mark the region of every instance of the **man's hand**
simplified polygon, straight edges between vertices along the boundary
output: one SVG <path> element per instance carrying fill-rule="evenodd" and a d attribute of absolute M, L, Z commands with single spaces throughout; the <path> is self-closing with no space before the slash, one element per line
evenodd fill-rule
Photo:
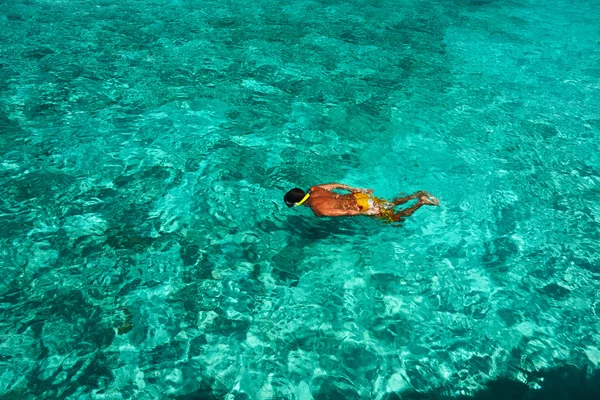
<path fill-rule="evenodd" d="M 349 190 L 351 191 L 349 192 L 354 193 L 359 193 L 372 194 L 374 190 L 373 189 L 357 188 L 353 188 Z"/>
<path fill-rule="evenodd" d="M 351 193 L 362 193 L 371 194 L 373 193 L 373 189 L 369 189 L 357 188 L 342 184 L 336 183 L 334 183 L 330 184 L 324 184 L 315 186 L 310 189 L 319 188 L 329 191 L 332 191 L 337 189 L 342 190 L 346 190 L 350 192 Z"/>

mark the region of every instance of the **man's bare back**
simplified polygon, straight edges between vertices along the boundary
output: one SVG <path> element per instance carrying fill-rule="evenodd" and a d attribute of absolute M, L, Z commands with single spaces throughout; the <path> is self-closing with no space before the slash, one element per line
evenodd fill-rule
<path fill-rule="evenodd" d="M 420 191 L 408 196 L 394 199 L 392 202 L 372 196 L 373 190 L 357 188 L 335 183 L 313 186 L 306 194 L 302 189 L 296 188 L 291 190 L 285 195 L 284 200 L 289 207 L 304 205 L 309 206 L 315 215 L 335 217 L 340 216 L 369 215 L 384 218 L 393 222 L 398 222 L 411 215 L 419 208 L 424 205 L 438 206 L 439 200 L 425 191 Z M 397 212 L 393 208 L 414 199 L 418 199 L 417 203 L 411 207 Z M 334 192 L 334 190 L 344 190 L 351 193 L 343 194 Z"/>

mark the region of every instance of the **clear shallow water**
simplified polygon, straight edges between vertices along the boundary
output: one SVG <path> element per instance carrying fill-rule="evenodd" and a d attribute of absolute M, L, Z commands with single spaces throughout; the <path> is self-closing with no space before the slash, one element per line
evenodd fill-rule
<path fill-rule="evenodd" d="M 600 360 L 599 290 L 600 142 L 599 4 L 595 1 L 563 2 L 526 1 L 372 2 L 168 2 L 4 1 L 0 7 L 1 285 L 0 393 L 19 398 L 160 398 L 193 394 L 201 398 L 341 398 L 386 398 L 389 393 L 443 387 L 450 393 L 471 393 L 498 375 L 525 380 L 523 372 L 564 364 L 597 367 Z M 383 198 L 426 188 L 440 198 L 442 207 L 421 209 L 399 229 L 368 219 L 318 220 L 307 210 L 288 210 L 280 199 L 289 188 L 333 181 L 373 188 Z"/>

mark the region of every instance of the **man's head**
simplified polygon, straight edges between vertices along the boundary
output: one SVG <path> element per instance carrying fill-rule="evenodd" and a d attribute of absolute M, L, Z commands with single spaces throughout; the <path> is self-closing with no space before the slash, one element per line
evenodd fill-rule
<path fill-rule="evenodd" d="M 303 200 L 306 194 L 302 189 L 298 188 L 294 188 L 287 192 L 284 197 L 284 201 L 288 207 L 292 207 L 296 205 L 296 203 L 297 203 Z"/>

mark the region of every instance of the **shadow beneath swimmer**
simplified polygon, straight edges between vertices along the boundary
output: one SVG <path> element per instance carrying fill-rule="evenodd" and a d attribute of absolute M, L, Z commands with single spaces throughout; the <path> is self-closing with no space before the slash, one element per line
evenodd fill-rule
<path fill-rule="evenodd" d="M 486 387 L 470 396 L 462 395 L 452 395 L 457 391 L 448 386 L 427 392 L 410 391 L 399 393 L 391 393 L 383 399 L 390 400 L 400 399 L 405 400 L 518 400 L 595 400 L 600 399 L 600 370 L 591 370 L 587 367 L 580 368 L 570 365 L 565 365 L 560 367 L 532 372 L 521 370 L 526 376 L 527 382 L 522 382 L 512 378 L 500 377 L 488 382 Z"/>
<path fill-rule="evenodd" d="M 319 218 L 315 217 L 289 216 L 286 220 L 282 222 L 280 229 L 291 233 L 295 236 L 316 241 L 326 239 L 333 236 L 349 236 L 353 237 L 370 236 L 377 227 L 382 228 L 388 228 L 377 220 L 370 218 L 359 217 L 349 218 L 334 218 L 328 217 Z"/>

